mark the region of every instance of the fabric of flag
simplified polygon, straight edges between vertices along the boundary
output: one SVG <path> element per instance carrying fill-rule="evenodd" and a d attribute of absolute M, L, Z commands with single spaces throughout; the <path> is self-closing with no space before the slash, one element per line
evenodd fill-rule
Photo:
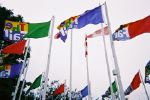
<path fill-rule="evenodd" d="M 99 36 L 103 35 L 101 34 L 108 35 L 109 35 L 108 26 L 107 26 L 103 28 L 104 32 L 105 33 L 102 33 L 102 29 L 99 29 L 92 33 L 88 35 L 87 34 L 87 38 L 93 38 Z"/>
<path fill-rule="evenodd" d="M 25 46 L 26 42 L 26 40 L 21 40 L 8 46 L 2 49 L 2 53 L 9 54 L 19 54 L 19 55 L 24 53 Z"/>
<path fill-rule="evenodd" d="M 63 83 L 62 85 L 61 85 L 55 90 L 53 94 L 56 95 L 58 95 L 64 92 L 65 86 Z"/>
<path fill-rule="evenodd" d="M 0 66 L 0 78 L 12 78 L 17 77 L 20 73 L 22 67 L 22 63 L 18 63 L 20 64 L 15 64 L 11 65 L 9 64 Z"/>
<path fill-rule="evenodd" d="M 95 25 L 100 23 L 104 23 L 102 16 L 102 11 L 101 6 L 99 6 L 95 8 L 94 9 L 85 11 L 83 14 L 76 16 L 70 18 L 61 23 L 57 28 L 59 29 L 60 33 L 60 39 L 64 42 L 66 41 L 67 37 L 68 30 L 71 29 L 75 28 L 78 29 L 82 28 L 89 24 L 93 24 Z"/>
<path fill-rule="evenodd" d="M 129 87 L 126 89 L 125 94 L 125 95 L 129 95 L 133 90 L 135 90 L 140 86 L 141 80 L 140 76 L 140 72 L 138 72 L 134 77 Z"/>
<path fill-rule="evenodd" d="M 87 40 L 87 36 L 85 36 L 85 58 L 88 54 L 88 45 Z"/>
<path fill-rule="evenodd" d="M 83 14 L 79 15 L 79 18 L 76 19 L 78 20 L 74 22 L 73 27 L 74 28 L 75 28 L 79 29 L 84 27 L 89 24 L 94 24 L 95 25 L 100 23 L 104 23 L 104 21 L 102 15 L 102 10 L 101 6 L 99 6 L 95 8 L 90 10 L 85 11 Z"/>
<path fill-rule="evenodd" d="M 28 23 L 18 22 L 10 21 L 6 20 L 5 23 L 3 34 L 3 36 L 4 40 L 11 41 L 19 41 L 23 39 L 24 35 L 28 33 Z"/>
<path fill-rule="evenodd" d="M 23 37 L 26 38 L 40 38 L 48 36 L 50 24 L 50 21 L 46 22 L 40 23 L 29 23 L 28 26 L 28 33 Z"/>
<path fill-rule="evenodd" d="M 150 60 L 145 67 L 145 83 L 149 83 L 150 85 Z"/>
<path fill-rule="evenodd" d="M 81 92 L 82 98 L 86 97 L 88 94 L 88 86 L 85 87 L 85 88 L 81 90 Z"/>
<path fill-rule="evenodd" d="M 117 85 L 115 80 L 112 84 L 112 88 L 114 94 L 115 93 L 118 91 Z M 109 97 L 111 94 L 110 86 L 105 93 L 106 94 L 102 95 L 102 98 Z"/>
<path fill-rule="evenodd" d="M 64 20 L 66 21 L 60 22 L 62 23 L 58 26 L 57 27 L 58 30 L 61 30 L 63 28 L 67 30 L 72 28 L 72 25 L 79 16 L 74 16 L 70 17 L 71 18 Z"/>
<path fill-rule="evenodd" d="M 40 74 L 34 81 L 26 92 L 26 94 L 28 94 L 30 90 L 38 88 L 41 84 L 42 74 Z"/>
<path fill-rule="evenodd" d="M 114 41 L 116 40 L 119 41 L 124 41 L 130 39 L 131 39 L 141 34 L 146 33 L 150 33 L 150 27 L 149 29 L 150 23 L 150 15 L 140 20 L 133 22 L 131 22 L 127 24 L 122 25 L 115 31 L 117 32 L 114 32 L 112 36 Z"/>

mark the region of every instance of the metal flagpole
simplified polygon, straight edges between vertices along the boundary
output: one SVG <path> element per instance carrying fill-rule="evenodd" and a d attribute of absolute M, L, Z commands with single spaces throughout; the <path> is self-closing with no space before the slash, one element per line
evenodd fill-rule
<path fill-rule="evenodd" d="M 148 100 L 150 100 L 150 98 L 149 98 L 147 90 L 145 85 L 140 71 L 139 72 L 140 78 L 144 87 L 145 92 Z"/>
<path fill-rule="evenodd" d="M 29 47 L 30 41 L 30 39 L 28 39 L 28 42 L 26 50 L 24 57 L 23 65 L 22 66 L 19 76 L 15 90 L 14 95 L 12 100 L 15 100 L 19 86 L 21 80 L 21 76 L 23 72 L 25 65 L 26 60 Z"/>
<path fill-rule="evenodd" d="M 88 61 L 88 49 L 87 36 L 85 34 L 85 50 L 86 64 L 87 72 L 87 76 L 88 90 L 88 100 L 91 100 L 91 88 L 90 83 L 89 74 Z"/>
<path fill-rule="evenodd" d="M 46 93 L 48 81 L 49 68 L 50 62 L 51 52 L 52 44 L 53 36 L 54 22 L 55 18 L 56 17 L 52 16 L 51 23 L 50 27 L 51 25 L 50 29 L 51 28 L 50 34 L 51 32 L 49 39 L 50 37 L 49 46 L 49 51 L 47 63 L 47 66 L 45 74 L 45 80 L 43 93 L 42 100 L 45 100 L 46 98 Z"/>
<path fill-rule="evenodd" d="M 111 33 L 110 21 L 109 21 L 107 8 L 106 1 L 104 5 L 105 5 L 105 7 L 106 17 L 108 25 L 109 32 L 110 40 L 111 47 L 112 51 L 113 59 L 114 59 L 115 69 L 117 73 L 117 77 L 119 89 L 120 96 L 121 100 L 125 100 L 125 97 L 123 88 L 122 84 L 121 79 L 119 68 L 117 60 L 117 58 L 114 45 L 112 37 L 112 33 L 111 35 L 112 31 Z"/>
<path fill-rule="evenodd" d="M 73 41 L 72 40 L 73 36 L 72 31 L 73 33 L 73 29 L 71 29 L 71 34 L 70 47 L 70 95 L 69 100 L 71 100 L 71 96 L 72 86 L 72 43 Z"/>
<path fill-rule="evenodd" d="M 23 82 L 20 92 L 19 99 L 18 100 L 22 99 L 21 98 L 22 92 L 23 92 L 23 88 L 25 83 L 26 75 L 28 70 L 29 60 L 28 60 L 25 71 Z"/>
<path fill-rule="evenodd" d="M 102 29 L 101 34 L 102 32 L 103 41 L 104 45 L 105 57 L 107 68 L 108 75 L 110 87 L 111 94 L 112 100 L 114 100 L 113 91 L 112 85 L 111 81 L 112 83 L 111 79 L 110 66 L 109 65 L 107 52 L 106 47 L 106 42 L 104 34 L 104 30 L 103 25 L 101 22 L 101 27 Z"/>

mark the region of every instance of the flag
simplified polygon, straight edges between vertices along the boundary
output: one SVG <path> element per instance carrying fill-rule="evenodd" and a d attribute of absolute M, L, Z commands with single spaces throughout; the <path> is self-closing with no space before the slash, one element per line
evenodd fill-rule
<path fill-rule="evenodd" d="M 66 21 L 61 22 L 61 23 L 58 27 L 57 25 L 57 29 L 60 31 L 53 37 L 56 39 L 60 38 L 63 42 L 65 42 L 67 38 L 67 34 L 69 29 L 72 29 L 72 25 L 74 22 L 79 16 L 74 16 L 70 17 L 71 18 L 64 20 Z"/>
<path fill-rule="evenodd" d="M 53 93 L 54 95 L 58 95 L 64 92 L 64 88 L 65 88 L 64 84 L 60 85 Z"/>
<path fill-rule="evenodd" d="M 18 41 L 22 40 L 24 38 L 40 38 L 48 36 L 49 29 L 50 23 L 50 21 L 41 23 L 34 23 L 18 22 L 10 21 L 6 20 L 5 23 L 4 32 L 3 36 L 5 40 Z"/>
<path fill-rule="evenodd" d="M 150 23 L 150 15 L 140 20 L 133 22 L 127 23 L 129 24 L 120 25 L 120 27 L 114 32 L 112 36 L 114 41 L 116 40 L 119 41 L 123 41 L 134 38 L 135 37 L 144 33 L 150 33 L 150 27 L 149 29 Z"/>
<path fill-rule="evenodd" d="M 63 22 L 57 27 L 60 31 L 60 37 L 63 42 L 65 42 L 65 41 L 67 38 L 67 33 L 69 29 L 73 29 L 74 28 L 79 29 L 84 27 L 89 24 L 93 24 L 96 25 L 100 23 L 104 23 L 102 15 L 102 11 L 101 6 L 99 6 L 95 8 L 94 9 L 85 11 L 83 14 L 76 16 L 74 16 L 72 21 L 66 21 L 70 24 L 66 24 L 65 21 Z"/>
<path fill-rule="evenodd" d="M 102 31 L 102 29 L 99 29 L 94 32 L 88 35 L 87 34 L 87 38 L 93 38 L 99 36 L 103 34 Z M 107 26 L 103 28 L 104 32 L 104 35 L 108 35 L 109 34 L 108 27 L 109 26 Z"/>
<path fill-rule="evenodd" d="M 20 40 L 22 41 L 18 41 L 17 43 L 14 43 L 2 49 L 2 53 L 9 54 L 19 54 L 19 55 L 24 53 L 25 43 L 26 45 L 26 40 Z"/>
<path fill-rule="evenodd" d="M 23 37 L 26 38 L 40 38 L 48 36 L 49 29 L 50 25 L 50 21 L 46 22 L 40 23 L 29 23 L 28 26 L 28 33 Z"/>
<path fill-rule="evenodd" d="M 129 87 L 125 90 L 125 95 L 129 95 L 132 91 L 137 89 L 140 85 L 141 82 L 140 73 L 139 71 L 134 77 L 130 85 L 131 86 L 127 86 Z"/>
<path fill-rule="evenodd" d="M 79 29 L 84 27 L 89 24 L 94 24 L 95 25 L 100 23 L 104 23 L 103 17 L 102 14 L 102 10 L 101 6 L 99 6 L 95 8 L 90 10 L 85 11 L 83 14 L 79 15 L 79 18 L 76 19 L 78 20 L 73 23 L 73 28 L 75 28 Z"/>
<path fill-rule="evenodd" d="M 149 61 L 146 66 L 145 69 L 145 83 L 149 83 L 150 85 L 150 61 Z"/>
<path fill-rule="evenodd" d="M 118 91 L 117 85 L 115 80 L 112 84 L 112 88 L 114 94 L 115 93 Z M 109 97 L 111 94 L 110 86 L 105 93 L 106 94 L 102 95 L 102 98 Z"/>
<path fill-rule="evenodd" d="M 34 81 L 26 92 L 26 94 L 28 94 L 30 90 L 38 88 L 41 84 L 42 74 L 40 74 Z"/>
<path fill-rule="evenodd" d="M 11 41 L 18 41 L 22 40 L 25 34 L 27 34 L 28 30 L 28 23 L 10 21 L 6 20 L 5 23 L 3 34 L 3 36 L 4 40 Z"/>
<path fill-rule="evenodd" d="M 85 58 L 88 54 L 88 45 L 87 40 L 87 36 L 85 36 Z"/>
<path fill-rule="evenodd" d="M 88 86 L 85 87 L 85 88 L 81 90 L 81 92 L 82 98 L 86 97 L 88 94 Z"/>
<path fill-rule="evenodd" d="M 12 78 L 17 77 L 20 73 L 22 67 L 22 63 L 18 63 L 20 64 L 15 64 L 11 65 L 9 64 L 0 66 L 0 78 Z"/>

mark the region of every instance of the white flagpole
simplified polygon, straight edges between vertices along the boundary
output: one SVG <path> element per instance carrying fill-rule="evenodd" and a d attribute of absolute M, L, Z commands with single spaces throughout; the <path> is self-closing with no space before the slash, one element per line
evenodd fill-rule
<path fill-rule="evenodd" d="M 106 42 L 104 34 L 104 30 L 102 22 L 101 25 L 102 31 L 101 31 L 103 39 L 104 49 L 105 53 L 105 57 L 107 68 L 108 75 L 110 87 L 111 94 L 112 100 L 114 100 L 113 91 L 111 78 L 110 67 L 109 65 L 107 52 L 106 47 Z"/>
<path fill-rule="evenodd" d="M 47 66 L 45 74 L 45 80 L 43 93 L 42 100 L 46 100 L 46 93 L 48 81 L 49 68 L 50 62 L 51 52 L 52 44 L 53 36 L 54 22 L 55 18 L 56 17 L 52 16 L 50 28 L 51 28 L 50 33 L 50 35 L 49 39 L 50 37 L 49 46 L 49 51 L 47 63 Z"/>
<path fill-rule="evenodd" d="M 110 21 L 109 21 L 107 8 L 106 1 L 105 3 L 105 7 L 106 17 L 108 25 L 109 32 L 110 40 L 111 47 L 114 61 L 115 67 L 115 69 L 117 73 L 117 77 L 119 89 L 120 96 L 121 100 L 125 100 L 125 97 L 123 88 L 122 84 L 121 79 L 119 68 L 117 60 L 117 58 L 114 45 L 112 37 L 112 33 L 111 35 L 112 31 L 111 33 Z"/>
<path fill-rule="evenodd" d="M 139 72 L 140 78 L 144 87 L 145 92 L 147 97 L 147 100 L 150 100 L 150 98 L 149 98 L 147 90 L 144 82 L 140 71 Z"/>
<path fill-rule="evenodd" d="M 71 100 L 71 96 L 72 86 L 72 44 L 73 40 L 72 42 L 73 35 L 72 32 L 73 34 L 73 29 L 71 29 L 71 34 L 70 47 L 70 90 L 69 94 L 70 94 L 69 100 Z"/>
<path fill-rule="evenodd" d="M 19 76 L 15 90 L 14 95 L 12 100 L 15 100 L 16 98 L 17 93 L 21 79 L 21 76 L 23 72 L 25 65 L 28 51 L 30 42 L 30 39 L 28 39 L 28 42 L 26 50 L 24 57 L 23 65 L 22 66 Z"/>
<path fill-rule="evenodd" d="M 85 34 L 85 52 L 86 62 L 87 76 L 88 90 L 88 100 L 91 100 L 91 88 L 90 83 L 89 74 L 88 61 L 88 49 L 87 36 Z"/>
<path fill-rule="evenodd" d="M 27 65 L 25 71 L 23 82 L 22 86 L 20 91 L 19 98 L 18 100 L 22 99 L 21 98 L 22 93 L 25 82 L 26 76 L 28 69 L 29 64 L 29 60 L 28 59 Z"/>

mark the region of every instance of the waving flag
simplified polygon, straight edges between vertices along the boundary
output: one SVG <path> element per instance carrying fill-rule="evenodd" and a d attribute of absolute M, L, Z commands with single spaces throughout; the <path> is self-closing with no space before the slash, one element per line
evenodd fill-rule
<path fill-rule="evenodd" d="M 28 94 L 30 90 L 38 88 L 41 84 L 42 74 L 40 74 L 34 81 L 29 88 L 26 93 L 27 94 Z"/>
<path fill-rule="evenodd" d="M 115 41 L 115 40 L 119 41 L 123 41 L 134 38 L 135 37 L 141 34 L 146 33 L 150 33 L 150 15 L 140 20 L 126 24 L 120 26 L 112 36 L 113 36 L 113 40 Z"/>
<path fill-rule="evenodd" d="M 149 61 L 146 66 L 145 69 L 145 83 L 149 83 L 150 85 L 150 61 Z"/>
<path fill-rule="evenodd" d="M 50 21 L 46 22 L 40 23 L 29 23 L 28 26 L 28 33 L 23 37 L 26 38 L 40 38 L 48 36 L 49 29 L 50 25 Z"/>
<path fill-rule="evenodd" d="M 48 36 L 49 29 L 50 25 L 50 20 L 49 22 L 37 23 L 31 23 L 15 22 L 6 20 L 5 23 L 4 33 L 3 36 L 5 40 L 18 41 L 22 40 L 24 37 L 27 38 L 40 38 Z"/>
<path fill-rule="evenodd" d="M 62 85 L 61 85 L 55 90 L 53 94 L 56 95 L 58 95 L 64 92 L 65 86 L 63 83 Z"/>
<path fill-rule="evenodd" d="M 57 25 L 57 29 L 60 31 L 53 37 L 56 39 L 60 38 L 64 43 L 67 38 L 67 36 L 68 30 L 73 28 L 72 23 L 73 25 L 74 21 L 80 16 L 73 16 L 68 19 L 62 22 L 61 23 L 58 27 Z"/>
<path fill-rule="evenodd" d="M 141 80 L 140 76 L 140 72 L 138 72 L 134 77 L 129 87 L 126 89 L 125 94 L 125 95 L 129 95 L 133 90 L 135 90 L 140 86 Z"/>
<path fill-rule="evenodd" d="M 112 88 L 114 94 L 115 93 L 118 91 L 117 85 L 115 80 L 112 84 Z M 105 97 L 109 97 L 111 94 L 110 86 L 105 93 L 106 94 L 102 95 L 103 100 Z"/>
<path fill-rule="evenodd" d="M 83 14 L 76 16 L 70 18 L 64 21 L 57 27 L 60 31 L 60 37 L 63 42 L 65 42 L 65 41 L 67 38 L 67 33 L 69 29 L 73 29 L 74 28 L 79 29 L 84 27 L 89 24 L 93 24 L 96 25 L 100 23 L 104 23 L 104 21 L 102 15 L 102 11 L 101 6 L 99 6 L 95 8 L 94 9 L 85 11 Z"/>
<path fill-rule="evenodd" d="M 26 45 L 26 40 L 22 40 L 16 43 L 14 43 L 2 49 L 2 53 L 9 54 L 23 54 L 24 53 L 25 43 Z"/>
<path fill-rule="evenodd" d="M 86 97 L 88 94 L 88 86 L 85 87 L 85 88 L 81 90 L 81 92 L 82 98 Z"/>
<path fill-rule="evenodd" d="M 102 11 L 101 6 L 99 6 L 95 8 L 94 9 L 85 11 L 83 14 L 79 15 L 79 19 L 78 17 L 77 21 L 74 22 L 73 27 L 79 29 L 84 27 L 89 24 L 94 24 L 95 25 L 100 23 L 104 23 L 104 21 L 102 15 Z"/>
<path fill-rule="evenodd" d="M 88 35 L 87 34 L 87 38 L 93 38 L 99 36 L 103 34 L 102 31 L 102 29 L 99 29 L 94 32 Z M 107 26 L 103 28 L 104 32 L 104 35 L 109 35 L 108 26 Z"/>
<path fill-rule="evenodd" d="M 11 64 L 9 64 L 0 66 L 0 78 L 13 78 L 19 75 L 22 67 L 22 63 L 18 64 L 9 65 Z"/>

